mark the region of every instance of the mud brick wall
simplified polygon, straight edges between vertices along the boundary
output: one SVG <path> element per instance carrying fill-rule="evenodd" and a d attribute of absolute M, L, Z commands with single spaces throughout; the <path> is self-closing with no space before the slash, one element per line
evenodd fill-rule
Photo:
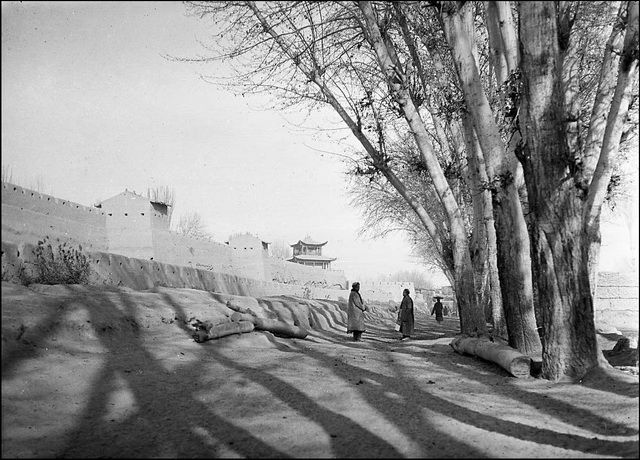
<path fill-rule="evenodd" d="M 341 288 L 346 284 L 343 271 L 329 271 L 284 261 L 268 256 L 257 238 L 242 240 L 235 248 L 206 239 L 188 237 L 169 231 L 168 217 L 155 211 L 143 196 L 130 192 L 125 196 L 119 195 L 103 202 L 104 209 L 85 206 L 36 192 L 13 184 L 3 183 L 2 196 L 2 242 L 34 243 L 48 235 L 53 242 L 57 239 L 88 250 L 119 254 L 127 257 L 195 268 L 238 277 L 285 284 L 296 284 L 329 288 Z"/>
<path fill-rule="evenodd" d="M 96 285 L 108 285 L 126 287 L 136 290 L 151 289 L 158 286 L 204 290 L 224 294 L 256 297 L 288 295 L 313 299 L 344 300 L 348 298 L 349 291 L 338 289 L 328 289 L 299 285 L 270 282 L 185 266 L 162 263 L 148 260 L 132 258 L 110 253 L 90 251 L 85 254 L 92 268 L 90 283 Z M 35 245 L 30 243 L 14 243 L 2 241 L 2 279 L 9 281 L 19 281 L 19 271 L 24 268 L 29 274 L 33 266 Z"/>
<path fill-rule="evenodd" d="M 180 265 L 232 275 L 239 275 L 238 270 L 234 267 L 231 248 L 227 244 L 216 243 L 205 239 L 189 237 L 170 232 L 159 230 L 152 230 L 155 260 L 174 265 Z"/>
<path fill-rule="evenodd" d="M 67 242 L 73 245 L 80 245 L 87 250 L 108 251 L 108 244 L 106 222 L 106 215 L 99 208 L 89 207 L 7 183 L 2 183 L 2 241 L 25 242 L 36 242 L 46 236 L 53 241 L 59 239 L 61 243 Z"/>
<path fill-rule="evenodd" d="M 628 273 L 600 272 L 598 275 L 598 284 L 596 292 L 596 326 L 604 328 L 609 327 L 614 327 L 622 331 L 638 331 L 639 313 L 639 278 L 638 273 Z"/>
<path fill-rule="evenodd" d="M 346 279 L 343 271 L 339 270 L 325 270 L 285 261 L 281 259 L 270 258 L 267 260 L 268 268 L 268 279 L 277 282 L 288 284 L 297 284 L 312 285 L 342 289 L 346 287 Z"/>

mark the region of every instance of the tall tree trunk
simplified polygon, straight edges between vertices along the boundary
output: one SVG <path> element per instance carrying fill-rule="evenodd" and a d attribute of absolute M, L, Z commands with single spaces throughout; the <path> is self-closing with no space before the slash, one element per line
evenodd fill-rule
<path fill-rule="evenodd" d="M 496 254 L 496 243 L 492 217 L 486 215 L 492 213 L 489 192 L 473 194 L 474 226 L 469 248 L 474 275 L 474 284 L 478 306 L 485 314 L 485 323 L 489 319 L 494 321 L 494 332 L 502 337 L 507 337 L 495 258 Z M 446 81 L 426 82 L 425 72 L 410 29 L 408 17 L 415 21 L 411 8 L 405 9 L 401 3 L 393 3 L 394 12 L 401 28 L 403 38 L 412 58 L 412 63 L 419 77 L 424 93 L 428 94 L 432 85 L 446 92 L 448 83 Z M 460 127 L 461 123 L 451 119 L 448 125 L 455 151 L 462 152 L 466 149 L 456 139 L 464 139 L 467 144 L 467 156 L 469 164 L 476 164 L 468 168 L 470 184 L 472 188 L 480 188 L 479 178 L 484 171 L 479 171 L 478 160 L 484 170 L 484 163 L 474 134 L 470 143 L 469 137 L 462 134 Z M 439 141 L 444 146 L 449 143 L 436 110 L 429 104 L 427 107 Z M 435 51 L 431 55 L 434 65 L 443 67 L 439 53 Z M 467 328 L 462 325 L 464 315 L 460 315 L 462 331 Z M 455 284 L 455 272 L 454 275 L 454 290 L 458 289 Z M 467 332 L 473 332 L 471 326 Z M 467 124 L 473 129 L 467 119 Z M 480 156 L 476 162 L 476 155 Z"/>
<path fill-rule="evenodd" d="M 556 2 L 521 2 L 520 24 L 523 88 L 520 122 L 524 145 L 519 157 L 523 165 L 531 214 L 533 255 L 538 268 L 538 293 L 542 311 L 543 336 L 542 377 L 551 380 L 580 378 L 599 362 L 588 268 L 588 255 L 582 243 L 583 221 L 582 217 L 583 199 L 573 180 L 575 166 L 566 137 L 557 30 Z"/>
<path fill-rule="evenodd" d="M 488 182 L 485 163 L 472 123 L 467 113 L 462 116 L 462 122 L 466 144 L 468 166 L 474 206 L 474 219 L 477 228 L 474 232 L 474 239 L 481 235 L 486 245 L 485 254 L 473 257 L 479 261 L 484 258 L 486 267 L 476 268 L 476 272 L 487 278 L 489 302 L 491 309 L 491 320 L 493 324 L 493 334 L 505 339 L 509 338 L 505 320 L 497 260 L 497 251 L 496 234 L 493 214 L 491 192 L 483 188 L 481 184 Z"/>
<path fill-rule="evenodd" d="M 518 193 L 513 179 L 516 175 L 517 163 L 515 158 L 508 158 L 489 103 L 483 89 L 478 69 L 469 45 L 470 41 L 463 23 L 471 20 L 470 9 L 465 4 L 459 12 L 457 2 L 444 2 L 441 19 L 468 108 L 487 164 L 487 172 L 491 183 L 486 185 L 493 190 L 493 205 L 498 251 L 498 267 L 502 297 L 509 339 L 509 344 L 525 354 L 539 355 L 542 347 L 537 331 L 533 300 L 529 239 Z"/>
<path fill-rule="evenodd" d="M 512 127 L 510 140 L 505 151 L 503 161 L 494 163 L 489 170 L 500 179 L 500 184 L 493 189 L 493 200 L 501 205 L 503 212 L 497 213 L 503 221 L 496 224 L 505 230 L 509 228 L 518 229 L 512 237 L 499 233 L 503 240 L 498 246 L 504 252 L 499 255 L 500 266 L 499 271 L 507 283 L 503 290 L 513 292 L 510 296 L 513 305 L 519 306 L 519 313 L 507 315 L 507 328 L 510 332 L 509 341 L 510 345 L 515 346 L 520 343 L 527 344 L 521 350 L 537 357 L 541 354 L 542 348 L 537 328 L 536 300 L 533 294 L 533 282 L 526 281 L 524 286 L 519 287 L 518 283 L 526 279 L 532 280 L 529 237 L 518 191 L 524 186 L 521 167 L 515 160 L 515 149 L 521 139 L 518 130 Z M 496 73 L 497 84 L 501 86 L 507 84 L 519 67 L 520 60 L 517 34 L 511 10 L 511 2 L 485 1 L 488 36 L 494 48 L 493 56 L 505 65 L 495 65 L 501 71 Z M 505 96 L 509 96 L 510 91 L 505 91 L 501 99 L 503 105 L 515 102 L 506 100 Z M 514 268 L 520 268 L 521 272 L 507 281 Z M 511 263 L 512 257 L 521 257 L 520 261 L 516 264 Z M 527 319 L 528 324 L 523 324 L 519 317 Z M 505 117 L 516 118 L 513 114 L 505 114 Z M 490 129 L 496 128 L 488 124 Z M 532 303 L 533 309 L 528 307 Z"/>
<path fill-rule="evenodd" d="M 371 2 L 357 2 L 365 20 L 364 30 L 377 58 L 380 69 L 385 75 L 393 98 L 402 112 L 415 141 L 417 147 L 422 156 L 447 216 L 454 264 L 455 283 L 454 288 L 460 312 L 461 329 L 463 333 L 472 333 L 478 331 L 486 331 L 486 324 L 483 311 L 479 308 L 472 265 L 468 246 L 467 233 L 460 210 L 455 200 L 430 143 L 429 136 L 424 123 L 406 87 L 406 76 L 402 67 L 399 63 L 393 46 L 381 33 Z"/>

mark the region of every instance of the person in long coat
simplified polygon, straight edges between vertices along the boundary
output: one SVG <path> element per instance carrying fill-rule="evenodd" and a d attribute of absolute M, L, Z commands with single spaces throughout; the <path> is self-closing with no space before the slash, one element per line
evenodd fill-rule
<path fill-rule="evenodd" d="M 431 314 L 432 316 L 435 312 L 436 318 L 436 320 L 440 325 L 443 321 L 443 305 L 440 301 L 441 297 L 435 296 L 436 301 L 432 309 Z"/>
<path fill-rule="evenodd" d="M 398 320 L 400 327 L 400 331 L 402 335 L 402 340 L 409 339 L 414 332 L 414 307 L 412 297 L 411 299 L 409 289 L 404 289 L 403 293 L 403 297 L 398 314 Z"/>
<path fill-rule="evenodd" d="M 361 341 L 362 333 L 366 331 L 364 317 L 364 312 L 367 311 L 367 307 L 365 306 L 359 293 L 360 286 L 360 282 L 354 282 L 349 296 L 347 314 L 348 318 L 347 333 L 353 333 L 353 341 Z"/>

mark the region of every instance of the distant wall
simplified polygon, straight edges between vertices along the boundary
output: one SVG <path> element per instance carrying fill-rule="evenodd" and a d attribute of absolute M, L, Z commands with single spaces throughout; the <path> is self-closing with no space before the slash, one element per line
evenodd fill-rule
<path fill-rule="evenodd" d="M 401 302 L 403 297 L 403 292 L 405 288 L 409 289 L 411 295 L 414 301 L 418 300 L 415 295 L 414 283 L 410 282 L 366 282 L 360 281 L 360 293 L 367 291 L 368 295 L 377 299 L 389 299 L 395 302 Z M 351 284 L 357 280 L 349 280 L 348 285 L 349 289 L 351 288 Z"/>
<path fill-rule="evenodd" d="M 339 300 L 343 301 L 348 299 L 350 289 L 335 289 L 311 285 L 289 284 L 257 280 L 195 267 L 162 263 L 154 261 L 131 258 L 115 254 L 95 251 L 86 252 L 94 272 L 91 284 L 103 284 L 123 286 L 138 290 L 160 286 L 206 290 L 225 294 L 258 297 L 277 295 L 288 295 L 314 299 Z M 596 326 L 603 328 L 613 327 L 623 331 L 638 331 L 639 300 L 638 275 L 633 273 L 610 273 L 604 272 L 599 274 L 599 284 L 596 299 Z M 28 267 L 33 258 L 34 244 L 2 241 L 2 280 L 16 279 L 21 268 Z M 391 299 L 385 290 L 371 290 L 370 286 L 361 283 L 361 294 L 365 302 L 383 302 L 388 301 L 399 302 L 397 298 Z M 392 283 L 393 291 L 400 287 L 402 292 L 403 287 Z"/>
<path fill-rule="evenodd" d="M 596 292 L 596 325 L 602 327 L 614 327 L 622 331 L 629 330 L 638 330 L 639 314 L 639 280 L 638 273 L 624 273 L 600 272 L 598 275 L 598 284 Z"/>
<path fill-rule="evenodd" d="M 247 277 L 261 280 L 270 281 L 270 279 L 267 275 L 268 269 L 268 265 L 267 261 L 269 258 L 265 248 L 263 247 L 263 243 L 260 239 L 249 234 L 235 236 L 229 240 L 228 245 L 231 250 L 233 264 L 235 271 Z"/>
<path fill-rule="evenodd" d="M 151 289 L 156 286 L 205 290 L 225 294 L 256 297 L 287 295 L 312 299 L 343 300 L 348 298 L 349 291 L 337 289 L 328 289 L 308 286 L 268 282 L 184 266 L 161 263 L 154 261 L 131 258 L 115 254 L 102 252 L 85 252 L 93 270 L 91 284 L 102 284 L 128 287 L 137 290 Z M 30 269 L 30 264 L 33 260 L 33 251 L 36 245 L 29 243 L 13 243 L 2 241 L 2 269 L 3 279 L 16 279 L 21 268 Z"/>
<path fill-rule="evenodd" d="M 222 273 L 234 275 L 238 274 L 233 265 L 233 260 L 231 248 L 225 244 L 213 242 L 205 239 L 189 237 L 178 234 L 174 232 L 158 231 L 152 231 L 154 246 L 155 260 L 161 261 L 169 264 L 187 266 Z"/>
<path fill-rule="evenodd" d="M 237 236 L 228 245 L 204 239 L 186 237 L 169 231 L 168 216 L 156 211 L 146 198 L 133 192 L 126 192 L 104 201 L 103 208 L 88 207 L 40 193 L 8 183 L 3 183 L 2 204 L 2 242 L 35 243 L 45 236 L 75 245 L 82 246 L 84 250 L 106 252 L 133 258 L 189 267 L 244 278 L 288 285 L 298 284 L 306 287 L 341 288 L 346 285 L 344 273 L 305 266 L 270 257 L 259 239 L 248 234 Z"/>
<path fill-rule="evenodd" d="M 109 252 L 120 254 L 125 254 L 131 257 L 146 259 L 150 259 L 154 257 L 154 250 L 152 238 L 151 223 L 150 217 L 148 213 L 132 212 L 123 213 L 117 212 L 112 213 L 108 212 L 106 222 L 107 234 L 109 245 Z"/>
<path fill-rule="evenodd" d="M 273 281 L 289 284 L 296 284 L 315 285 L 336 288 L 346 288 L 346 279 L 343 271 L 339 270 L 325 270 L 270 257 L 267 261 L 269 269 L 269 279 Z"/>

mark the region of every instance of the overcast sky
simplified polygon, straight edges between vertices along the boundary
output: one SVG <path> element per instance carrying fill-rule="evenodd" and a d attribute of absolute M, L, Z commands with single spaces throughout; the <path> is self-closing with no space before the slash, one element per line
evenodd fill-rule
<path fill-rule="evenodd" d="M 12 170 L 14 182 L 28 187 L 38 185 L 41 192 L 89 206 L 129 189 L 145 195 L 148 188 L 170 186 L 176 193 L 176 218 L 188 212 L 199 212 L 215 240 L 223 243 L 232 233 L 249 232 L 268 242 L 283 241 L 291 245 L 306 236 L 327 242 L 323 254 L 337 259 L 332 268 L 343 270 L 349 279 L 371 279 L 405 270 L 425 270 L 413 258 L 401 234 L 374 241 L 357 236 L 362 223 L 358 211 L 349 206 L 344 168 L 338 157 L 325 152 L 341 153 L 341 145 L 324 144 L 307 132 L 295 131 L 282 113 L 262 110 L 265 100 L 230 95 L 203 81 L 199 75 L 216 73 L 211 66 L 172 62 L 165 55 L 192 57 L 204 52 L 198 41 L 208 42 L 207 21 L 186 15 L 182 2 L 73 2 L 2 2 L 2 165 Z M 637 247 L 637 210 L 634 234 L 604 241 L 604 246 L 628 253 L 629 245 Z M 602 257 L 605 270 L 615 270 L 618 256 L 610 251 Z M 448 284 L 440 274 L 435 278 L 438 284 Z"/>
<path fill-rule="evenodd" d="M 291 117 L 264 110 L 264 100 L 228 94 L 203 81 L 199 75 L 216 73 L 210 67 L 165 60 L 164 55 L 192 57 L 204 52 L 197 40 L 207 41 L 207 21 L 187 16 L 181 2 L 2 2 L 2 164 L 13 172 L 13 181 L 25 186 L 40 186 L 40 191 L 89 206 L 128 189 L 144 195 L 149 187 L 170 186 L 176 193 L 176 217 L 191 211 L 199 212 L 216 241 L 223 242 L 233 233 L 249 232 L 268 242 L 281 241 L 291 244 L 308 235 L 315 240 L 328 241 L 323 254 L 337 259 L 332 268 L 345 271 L 348 278 L 372 279 L 406 270 L 420 270 L 401 234 L 374 241 L 357 236 L 362 221 L 357 210 L 349 206 L 343 165 L 338 157 L 321 151 L 340 152 L 340 146 L 326 145 L 290 125 Z"/>

